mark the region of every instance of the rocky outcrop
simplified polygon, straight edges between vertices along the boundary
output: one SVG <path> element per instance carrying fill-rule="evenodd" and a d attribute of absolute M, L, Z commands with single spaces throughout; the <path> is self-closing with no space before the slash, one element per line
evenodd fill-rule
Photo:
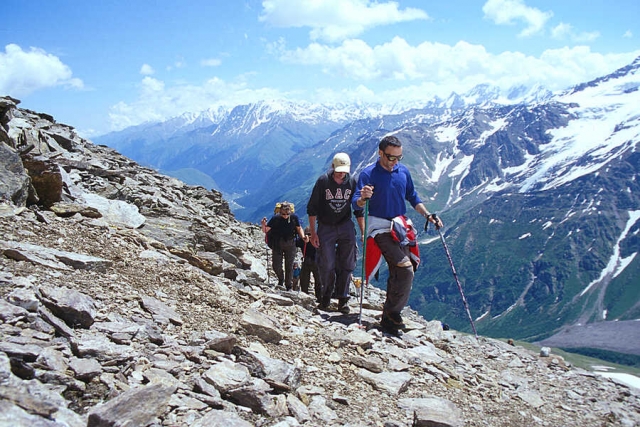
<path fill-rule="evenodd" d="M 70 127 L 54 123 L 49 117 L 17 108 L 15 100 L 4 98 L 0 103 L 2 132 L 7 136 L 0 146 L 22 161 L 24 170 L 12 168 L 17 184 L 1 188 L 0 229 L 0 426 L 376 426 L 512 426 L 516 425 L 629 426 L 640 424 L 640 391 L 623 384 L 574 367 L 552 353 L 539 354 L 498 340 L 475 337 L 444 329 L 439 321 L 428 322 L 409 309 L 404 312 L 408 329 L 401 337 L 383 335 L 376 326 L 385 292 L 370 287 L 365 293 L 361 328 L 358 324 L 358 298 L 351 298 L 352 314 L 313 311 L 314 297 L 278 289 L 269 283 L 262 234 L 256 225 L 237 222 L 219 193 L 189 186 L 136 164 L 113 151 L 77 137 Z M 60 187 L 35 187 L 28 159 L 48 165 L 47 170 L 60 178 Z"/>

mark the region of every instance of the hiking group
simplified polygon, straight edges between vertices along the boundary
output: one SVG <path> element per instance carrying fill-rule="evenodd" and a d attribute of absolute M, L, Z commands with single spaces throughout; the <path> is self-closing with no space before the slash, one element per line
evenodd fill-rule
<path fill-rule="evenodd" d="M 262 225 L 269 247 L 273 250 L 272 265 L 280 286 L 294 291 L 294 264 L 298 247 L 303 254 L 299 285 L 303 292 L 309 292 L 310 276 L 314 277 L 314 292 L 319 310 L 329 310 L 332 297 L 338 300 L 338 311 L 349 315 L 349 287 L 356 264 L 357 252 L 356 232 L 352 217 L 356 218 L 366 253 L 363 261 L 367 266 L 364 280 L 372 277 L 383 256 L 388 266 L 387 290 L 380 325 L 383 331 L 395 334 L 405 326 L 400 313 L 408 302 L 415 270 L 419 263 L 415 229 L 407 215 L 406 201 L 421 215 L 438 228 L 443 227 L 440 218 L 430 214 L 415 190 L 410 172 L 400 161 L 403 157 L 402 142 L 396 136 L 386 136 L 379 143 L 377 161 L 362 170 L 357 180 L 350 175 L 351 162 L 347 153 L 337 153 L 333 158 L 330 170 L 320 176 L 314 186 L 306 208 L 310 226 L 303 230 L 291 204 L 285 201 L 270 220 L 262 218 Z"/>

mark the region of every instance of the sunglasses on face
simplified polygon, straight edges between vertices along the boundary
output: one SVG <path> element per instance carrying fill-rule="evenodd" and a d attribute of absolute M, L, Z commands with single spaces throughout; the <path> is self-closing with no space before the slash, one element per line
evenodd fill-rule
<path fill-rule="evenodd" d="M 290 213 L 290 211 L 281 211 L 281 213 L 280 211 L 281 215 L 289 215 Z"/>
<path fill-rule="evenodd" d="M 383 153 L 388 160 L 392 162 L 394 161 L 398 161 L 402 160 L 403 156 L 404 155 L 396 155 L 398 156 L 388 154 L 385 152 L 383 152 Z"/>

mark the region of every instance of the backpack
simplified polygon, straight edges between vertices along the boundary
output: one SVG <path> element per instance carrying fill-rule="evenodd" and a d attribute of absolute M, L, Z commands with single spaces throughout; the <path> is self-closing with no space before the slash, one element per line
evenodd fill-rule
<path fill-rule="evenodd" d="M 295 213 L 295 208 L 293 203 L 291 202 L 284 201 L 282 202 L 277 202 L 275 205 L 274 210 L 274 214 L 279 214 L 280 212 L 281 206 L 284 204 L 289 205 L 291 213 Z"/>
<path fill-rule="evenodd" d="M 277 242 L 277 236 L 274 232 L 273 230 L 270 230 L 266 233 L 265 240 L 269 248 L 273 250 L 276 250 Z"/>

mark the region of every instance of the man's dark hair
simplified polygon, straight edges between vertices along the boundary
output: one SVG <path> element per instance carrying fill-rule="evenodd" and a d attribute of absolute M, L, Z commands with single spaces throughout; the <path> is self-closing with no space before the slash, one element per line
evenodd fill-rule
<path fill-rule="evenodd" d="M 394 136 L 386 136 L 380 141 L 379 145 L 379 149 L 383 151 L 383 153 L 388 146 L 401 147 L 402 145 L 401 141 L 396 137 Z"/>

